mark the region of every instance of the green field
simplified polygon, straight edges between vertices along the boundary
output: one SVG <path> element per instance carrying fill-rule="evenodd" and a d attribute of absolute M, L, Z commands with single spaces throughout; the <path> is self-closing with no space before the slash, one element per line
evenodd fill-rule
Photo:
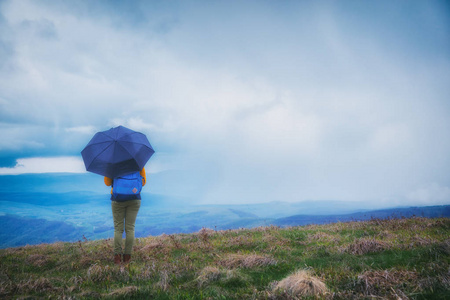
<path fill-rule="evenodd" d="M 26 297 L 36 298 L 75 299 L 101 298 L 122 299 L 297 299 L 302 292 L 312 299 L 450 299 L 450 218 L 411 218 L 339 223 L 284 228 L 274 227 L 217 231 L 205 228 L 194 234 L 167 235 L 137 239 L 132 261 L 129 265 L 115 266 L 112 261 L 112 240 L 83 241 L 72 243 L 45 244 L 0 250 L 0 299 L 12 299 Z M 307 270 L 300 279 L 287 285 L 285 278 L 301 270 Z"/>

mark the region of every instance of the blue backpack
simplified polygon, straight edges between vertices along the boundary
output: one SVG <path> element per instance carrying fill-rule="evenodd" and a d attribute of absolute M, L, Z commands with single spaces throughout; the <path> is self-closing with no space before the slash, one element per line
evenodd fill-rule
<path fill-rule="evenodd" d="M 139 172 L 129 174 L 125 175 L 114 178 L 113 183 L 113 196 L 116 197 L 119 195 L 139 195 L 142 189 L 142 177 Z"/>

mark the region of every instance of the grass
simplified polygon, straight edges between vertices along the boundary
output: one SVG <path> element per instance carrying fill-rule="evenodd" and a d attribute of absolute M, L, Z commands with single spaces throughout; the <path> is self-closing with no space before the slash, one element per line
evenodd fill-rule
<path fill-rule="evenodd" d="M 82 241 L 75 243 L 65 243 L 45 244 L 0 250 L 0 299 L 28 298 L 94 299 L 339 299 L 450 299 L 450 220 L 446 218 L 433 219 L 419 218 L 410 218 L 341 223 L 284 228 L 271 226 L 248 229 L 218 231 L 203 229 L 193 234 L 165 235 L 137 239 L 131 264 L 118 266 L 113 264 L 112 240 Z"/>

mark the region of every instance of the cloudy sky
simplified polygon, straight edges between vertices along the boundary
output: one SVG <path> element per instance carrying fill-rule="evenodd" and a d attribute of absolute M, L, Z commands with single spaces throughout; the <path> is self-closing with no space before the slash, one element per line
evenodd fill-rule
<path fill-rule="evenodd" d="M 146 133 L 157 152 L 146 167 L 151 177 L 164 178 L 154 191 L 190 196 L 201 203 L 245 203 L 275 201 L 334 200 L 367 201 L 403 205 L 450 204 L 450 5 L 445 1 L 0 1 L 0 174 L 84 172 L 80 152 L 95 132 L 121 125 Z"/>

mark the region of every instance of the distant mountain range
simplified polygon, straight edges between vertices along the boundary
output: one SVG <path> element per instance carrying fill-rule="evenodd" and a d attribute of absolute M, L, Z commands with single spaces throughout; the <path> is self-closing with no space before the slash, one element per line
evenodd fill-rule
<path fill-rule="evenodd" d="M 277 219 L 273 221 L 273 224 L 279 226 L 294 226 L 312 224 L 322 224 L 338 222 L 359 221 L 368 220 L 372 218 L 384 219 L 389 218 L 397 218 L 424 217 L 429 218 L 446 217 L 450 217 L 450 205 L 443 206 L 413 207 L 396 208 L 359 212 L 349 214 L 331 215 L 296 215 Z"/>
<path fill-rule="evenodd" d="M 61 241 L 76 241 L 85 238 L 94 240 L 113 237 L 113 227 L 109 194 L 109 188 L 103 185 L 103 179 L 98 175 L 88 173 L 84 174 L 40 174 L 6 175 L 0 176 L 0 248 Z M 248 204 L 217 205 L 213 204 L 201 205 L 190 199 L 164 193 L 154 194 L 147 192 L 157 190 L 152 187 L 165 187 L 163 175 L 151 176 L 150 188 L 143 192 L 143 199 L 136 223 L 136 237 L 143 237 L 154 235 L 195 232 L 204 227 L 219 230 L 273 225 L 280 226 L 293 226 L 309 224 L 318 224 L 375 218 L 422 216 L 427 217 L 450 217 L 450 205 L 422 207 L 413 207 L 380 209 L 379 203 L 367 202 L 322 201 L 307 201 L 295 203 L 276 201 L 266 203 Z M 171 190 L 183 193 L 172 186 Z"/>
<path fill-rule="evenodd" d="M 195 232 L 205 227 L 217 230 L 221 230 L 274 225 L 283 227 L 303 225 L 366 220 L 372 218 L 396 218 L 417 216 L 430 218 L 439 217 L 450 217 L 450 205 L 439 206 L 395 208 L 378 210 L 364 210 L 357 212 L 333 214 L 314 214 L 314 212 L 330 212 L 323 209 L 324 203 L 288 203 L 276 202 L 260 204 L 242 205 L 191 205 L 185 202 L 179 202 L 156 195 L 147 195 L 147 200 L 143 202 L 136 223 L 136 237 L 143 237 L 154 235 Z M 27 193 L 27 197 L 17 193 L 8 198 L 0 198 L 0 248 L 20 246 L 28 244 L 51 243 L 59 241 L 77 241 L 85 238 L 94 240 L 113 237 L 113 228 L 109 199 L 103 195 L 94 195 L 87 193 L 73 194 L 64 194 Z M 304 214 L 294 214 L 300 211 Z"/>

